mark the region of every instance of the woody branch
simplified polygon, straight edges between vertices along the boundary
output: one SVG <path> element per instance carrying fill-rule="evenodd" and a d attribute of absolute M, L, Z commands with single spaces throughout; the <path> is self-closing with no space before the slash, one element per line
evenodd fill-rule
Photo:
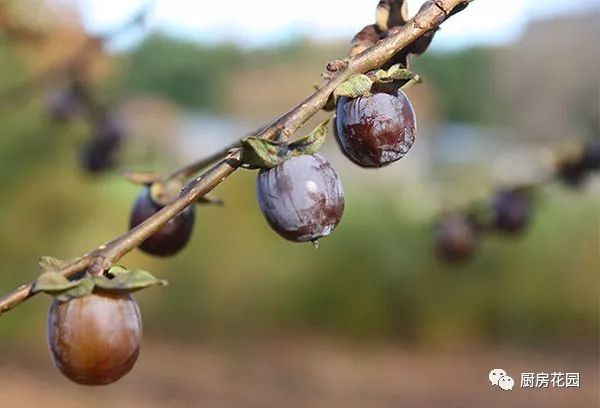
<path fill-rule="evenodd" d="M 353 75 L 362 74 L 381 67 L 389 61 L 398 53 L 419 37 L 436 28 L 449 17 L 471 0 L 436 0 L 425 2 L 417 14 L 403 26 L 373 46 L 349 58 L 345 67 L 337 71 L 316 91 L 254 135 L 260 138 L 275 139 L 283 135 L 290 137 L 305 123 L 325 106 L 334 90 Z M 90 274 L 101 274 L 128 253 L 137 247 L 176 215 L 205 195 L 226 179 L 241 166 L 241 148 L 235 147 L 218 156 L 214 156 L 209 159 L 215 163 L 200 175 L 192 179 L 181 191 L 177 198 L 135 228 L 82 256 L 66 264 L 59 272 L 66 277 L 72 278 L 87 270 Z M 32 283 L 21 286 L 0 299 L 0 315 L 10 310 L 34 295 L 31 291 Z M 198 170 L 209 163 L 204 159 L 186 168 L 183 173 L 174 172 L 179 175 Z"/>

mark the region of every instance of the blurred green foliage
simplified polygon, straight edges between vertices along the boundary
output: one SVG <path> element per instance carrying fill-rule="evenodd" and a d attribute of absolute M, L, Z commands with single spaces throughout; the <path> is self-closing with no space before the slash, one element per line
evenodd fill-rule
<path fill-rule="evenodd" d="M 141 91 L 148 92 L 167 97 L 184 106 L 207 110 L 218 105 L 222 81 L 229 70 L 234 69 L 242 62 L 242 55 L 239 49 L 233 46 L 208 47 L 189 42 L 185 42 L 154 34 L 147 39 L 129 56 L 124 58 L 127 66 L 121 84 L 128 92 L 135 93 Z"/>
<path fill-rule="evenodd" d="M 142 91 L 164 96 L 186 107 L 204 110 L 218 110 L 223 103 L 223 88 L 232 70 L 238 71 L 255 67 L 268 67 L 287 61 L 313 61 L 323 48 L 302 39 L 285 45 L 269 49 L 243 50 L 233 45 L 219 45 L 211 46 L 174 39 L 164 35 L 155 34 L 149 37 L 130 54 L 122 57 L 124 72 L 118 90 L 133 93 Z M 449 121 L 489 123 L 500 119 L 500 105 L 494 92 L 493 77 L 493 49 L 472 48 L 455 52 L 438 53 L 429 52 L 413 60 L 413 69 L 426 79 L 428 85 L 435 88 L 443 115 Z M 340 53 L 345 52 L 340 46 Z"/>
<path fill-rule="evenodd" d="M 308 42 L 300 40 L 276 47 L 254 50 L 244 50 L 233 44 L 205 45 L 173 38 L 163 34 L 153 34 L 132 52 L 121 57 L 123 73 L 118 84 L 119 92 L 129 94 L 144 92 L 166 97 L 185 107 L 205 111 L 216 111 L 223 103 L 223 89 L 230 73 L 241 70 L 270 65 L 287 60 L 299 60 L 304 57 L 308 57 L 315 47 Z"/>
<path fill-rule="evenodd" d="M 444 117 L 448 120 L 462 122 L 490 123 L 501 118 L 499 110 L 500 106 L 494 91 L 495 87 L 493 71 L 494 54 L 497 50 L 486 48 L 472 48 L 453 52 L 445 52 L 441 53 L 429 52 L 414 59 L 412 69 L 426 79 L 427 83 L 435 88 Z"/>

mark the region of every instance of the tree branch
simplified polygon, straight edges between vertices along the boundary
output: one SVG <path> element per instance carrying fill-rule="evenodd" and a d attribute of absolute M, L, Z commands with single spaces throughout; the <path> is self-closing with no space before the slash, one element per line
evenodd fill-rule
<path fill-rule="evenodd" d="M 374 46 L 350 58 L 345 69 L 339 70 L 320 88 L 289 111 L 258 132 L 255 136 L 268 139 L 275 139 L 281 134 L 292 135 L 309 119 L 320 111 L 326 104 L 330 96 L 337 87 L 354 75 L 367 72 L 380 67 L 390 60 L 394 55 L 425 33 L 441 24 L 457 7 L 465 4 L 466 0 L 436 0 L 425 2 L 415 17 L 389 37 L 379 42 Z M 134 249 L 176 215 L 190 205 L 209 192 L 241 166 L 241 148 L 234 148 L 221 153 L 220 157 L 212 156 L 208 159 L 217 162 L 201 175 L 190 181 L 182 190 L 177 198 L 145 221 L 121 236 L 70 262 L 59 272 L 70 279 L 85 271 L 94 274 L 101 273 L 109 268 L 126 254 Z M 22 286 L 0 299 L 0 315 L 33 296 L 30 283 Z M 175 173 L 170 177 L 180 177 L 204 166 L 208 162 L 204 160 Z"/>

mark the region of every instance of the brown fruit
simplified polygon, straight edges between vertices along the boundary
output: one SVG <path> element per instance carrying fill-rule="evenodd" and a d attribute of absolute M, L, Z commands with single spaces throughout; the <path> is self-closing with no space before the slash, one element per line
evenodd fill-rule
<path fill-rule="evenodd" d="M 457 263 L 468 259 L 472 256 L 477 244 L 478 237 L 475 226 L 468 218 L 457 214 L 448 214 L 436 225 L 435 246 L 436 254 L 440 260 L 450 263 Z"/>
<path fill-rule="evenodd" d="M 122 295 L 103 293 L 73 299 L 66 302 L 54 301 L 49 309 L 47 332 L 50 351 L 55 364 L 66 377 L 77 383 L 87 385 L 105 385 L 115 382 L 129 372 L 135 363 L 139 353 L 142 335 L 142 324 L 138 305 L 131 295 Z"/>

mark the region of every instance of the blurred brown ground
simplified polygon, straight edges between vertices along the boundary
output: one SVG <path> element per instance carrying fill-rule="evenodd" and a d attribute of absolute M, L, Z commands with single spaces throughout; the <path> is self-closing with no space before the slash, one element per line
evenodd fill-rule
<path fill-rule="evenodd" d="M 142 355 L 132 372 L 122 380 L 108 387 L 93 388 L 74 385 L 60 375 L 39 346 L 35 352 L 19 348 L 11 353 L 2 353 L 5 358 L 0 369 L 0 386 L 1 406 L 6 407 L 146 407 L 397 407 L 590 407 L 599 406 L 597 358 L 579 349 L 533 352 L 509 348 L 483 349 L 476 347 L 463 351 L 424 352 L 387 344 L 370 344 L 306 337 L 273 340 L 233 347 L 221 344 L 204 344 L 193 346 L 167 342 L 144 344 Z M 523 389 L 519 388 L 521 372 L 553 372 L 581 372 L 581 388 Z M 502 367 L 515 378 L 515 389 L 511 392 L 492 387 L 487 379 L 490 369 Z"/>

